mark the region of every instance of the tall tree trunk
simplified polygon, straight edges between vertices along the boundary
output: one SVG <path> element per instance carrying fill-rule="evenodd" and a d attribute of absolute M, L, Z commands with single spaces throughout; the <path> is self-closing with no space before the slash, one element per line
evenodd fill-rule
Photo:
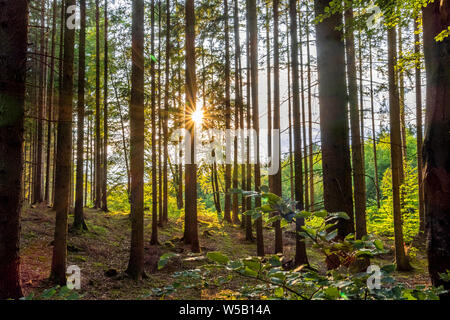
<path fill-rule="evenodd" d="M 280 66 L 279 51 L 279 0 L 273 0 L 273 16 L 274 28 L 273 32 L 274 38 L 274 98 L 273 103 L 274 113 L 273 126 L 274 130 L 280 130 L 280 76 L 279 72 Z M 277 172 L 272 176 L 271 192 L 282 198 L 282 191 L 281 160 L 281 146 L 280 135 L 277 134 L 276 137 L 278 141 L 274 144 L 277 148 L 273 150 L 272 155 L 277 154 L 275 158 L 278 162 L 275 166 L 279 168 Z M 274 223 L 275 235 L 275 253 L 283 253 L 283 242 L 281 225 L 281 221 L 279 220 Z"/>
<path fill-rule="evenodd" d="M 72 172 L 72 115 L 74 60 L 74 52 L 75 30 L 68 27 L 65 22 L 64 42 L 63 75 L 62 91 L 60 93 L 59 104 L 56 163 L 55 190 L 58 190 L 57 197 L 60 199 L 55 207 L 56 213 L 54 242 L 51 273 L 50 277 L 56 283 L 60 285 L 66 285 L 67 243 L 67 225 L 69 206 L 70 188 L 70 184 Z M 65 4 L 67 8 L 75 5 L 75 0 L 66 0 Z M 70 13 L 65 10 L 65 21 L 70 18 Z"/>
<path fill-rule="evenodd" d="M 290 39 L 287 35 L 287 47 L 286 51 L 287 55 L 287 67 L 288 89 L 288 123 L 289 145 L 289 155 L 288 159 L 289 163 L 289 171 L 290 193 L 290 198 L 292 202 L 295 198 L 294 190 L 295 192 L 294 182 L 294 163 L 293 154 L 292 121 L 292 110 L 291 87 L 291 78 L 290 43 Z M 286 23 L 289 23 L 288 15 L 288 11 L 286 11 Z"/>
<path fill-rule="evenodd" d="M 260 165 L 259 124 L 259 113 L 258 90 L 258 40 L 257 9 L 256 0 L 248 0 L 248 13 L 250 37 L 251 84 L 252 108 L 252 120 L 253 128 L 256 133 L 256 139 L 253 143 L 255 151 L 255 163 L 254 168 L 255 190 L 260 191 L 261 182 L 260 169 Z M 255 220 L 256 228 L 257 254 L 259 256 L 264 256 L 264 247 L 262 221 L 262 217 Z M 255 206 L 260 207 L 262 199 L 258 198 L 255 201 Z"/>
<path fill-rule="evenodd" d="M 378 167 L 377 152 L 376 131 L 374 111 L 374 100 L 373 77 L 373 73 L 372 50 L 372 42 L 369 38 L 369 49 L 370 79 L 370 91 L 371 109 L 372 131 L 373 148 L 374 158 L 374 179 L 376 191 L 377 203 L 377 207 L 380 208 L 380 201 L 381 195 L 380 197 L 379 178 Z"/>
<path fill-rule="evenodd" d="M 299 24 L 298 28 L 300 37 L 299 45 L 300 71 L 300 80 L 301 102 L 301 123 L 302 133 L 303 155 L 304 167 L 302 179 L 305 179 L 303 184 L 304 188 L 304 206 L 306 210 L 309 210 L 309 194 L 308 171 L 308 160 L 307 151 L 306 128 L 306 123 L 305 100 L 304 78 L 303 59 L 303 47 L 302 32 L 303 28 L 302 23 L 302 18 L 301 5 L 300 3 L 298 8 L 299 20 L 298 18 Z"/>
<path fill-rule="evenodd" d="M 131 217 L 132 227 L 130 257 L 128 267 L 126 272 L 133 278 L 140 281 L 144 275 L 144 153 L 145 145 L 144 141 L 145 129 L 144 92 L 144 0 L 133 0 L 132 5 L 132 64 L 130 112 L 130 162 L 131 184 Z"/>
<path fill-rule="evenodd" d="M 397 62 L 396 43 L 396 29 L 391 27 L 388 31 L 388 64 L 389 86 L 390 121 L 391 149 L 392 186 L 393 194 L 393 207 L 394 225 L 395 247 L 395 258 L 398 270 L 402 271 L 409 270 L 410 266 L 404 248 L 404 242 L 403 235 L 400 188 L 401 182 L 402 160 L 402 153 L 400 115 L 400 106 L 398 88 L 396 78 L 395 66 Z"/>
<path fill-rule="evenodd" d="M 225 167 L 225 194 L 224 217 L 225 221 L 232 223 L 231 212 L 231 196 L 230 192 L 231 184 L 231 166 L 230 162 L 231 154 L 231 140 L 229 137 L 229 130 L 231 130 L 231 112 L 230 89 L 230 66 L 229 31 L 228 0 L 224 0 L 224 17 L 225 21 L 224 25 L 225 41 L 225 126 L 227 131 L 226 148 L 226 159 L 227 159 Z"/>
<path fill-rule="evenodd" d="M 163 226 L 168 223 L 168 168 L 167 164 L 169 160 L 168 147 L 168 130 L 169 107 L 169 102 L 170 74 L 170 60 L 171 42 L 171 23 L 170 0 L 166 0 L 166 39 L 165 76 L 165 93 L 164 100 L 163 123 L 163 151 L 164 155 L 163 164 L 163 220 L 162 222 Z"/>
<path fill-rule="evenodd" d="M 272 155 L 272 120 L 273 122 L 272 115 L 272 83 L 271 74 L 272 70 L 271 63 L 271 54 L 270 49 L 271 51 L 270 34 L 270 4 L 268 1 L 266 4 L 266 19 L 265 23 L 266 31 L 266 51 L 267 59 L 266 57 L 267 63 L 267 76 L 266 74 L 267 82 L 267 123 L 268 129 L 267 127 L 268 132 L 267 141 L 268 164 L 269 166 L 271 161 Z M 268 181 L 269 187 L 271 190 L 272 182 L 272 175 L 268 175 Z"/>
<path fill-rule="evenodd" d="M 347 102 L 347 92 L 345 66 L 345 49 L 343 41 L 343 32 L 336 29 L 342 22 L 342 13 L 338 12 L 316 25 L 316 37 L 318 70 L 319 90 L 320 120 L 322 144 L 322 158 L 324 197 L 325 209 L 329 212 L 346 212 L 350 218 L 349 220 L 339 219 L 338 224 L 338 235 L 341 239 L 354 232 L 352 188 L 352 179 L 351 175 Z M 330 0 L 315 0 L 315 7 L 316 15 L 323 14 L 324 10 L 329 4 Z"/>
<path fill-rule="evenodd" d="M 420 231 L 423 234 L 425 231 L 425 221 L 424 216 L 425 212 L 424 203 L 423 172 L 423 161 L 422 163 L 423 155 L 422 151 L 423 147 L 423 129 L 422 96 L 421 62 L 420 58 L 416 61 L 415 76 L 416 110 L 417 143 L 417 162 L 418 180 L 419 202 L 419 209 Z M 415 42 L 414 49 L 416 56 L 420 56 L 421 50 L 419 30 L 418 22 L 415 19 L 414 24 L 414 30 L 415 34 L 414 39 Z"/>
<path fill-rule="evenodd" d="M 186 94 L 185 123 L 186 129 L 190 134 L 190 143 L 186 142 L 186 159 L 185 186 L 186 186 L 185 197 L 186 206 L 185 213 L 185 225 L 184 242 L 191 245 L 192 252 L 200 252 L 200 247 L 198 237 L 197 214 L 197 166 L 195 156 L 195 124 L 190 117 L 196 111 L 196 76 L 195 31 L 195 17 L 194 0 L 185 0 L 186 20 Z"/>
<path fill-rule="evenodd" d="M 157 173 L 158 165 L 157 167 L 156 134 L 156 128 L 157 130 L 156 121 L 156 79 L 155 60 L 151 59 L 150 73 L 151 75 L 151 135 L 151 147 L 152 169 L 152 224 L 151 245 L 158 245 L 158 192 Z M 151 0 L 151 54 L 154 58 L 155 54 L 155 0 Z"/>
<path fill-rule="evenodd" d="M 308 160 L 309 168 L 309 179 L 310 203 L 309 210 L 313 212 L 316 209 L 314 208 L 315 202 L 315 196 L 314 173 L 314 155 L 313 136 L 312 138 L 313 132 L 312 99 L 312 92 L 311 69 L 310 41 L 310 32 L 309 19 L 308 19 L 310 12 L 308 3 L 306 3 L 307 12 L 306 21 L 306 29 L 307 51 L 307 83 L 308 89 L 308 116 L 309 124 L 308 128 L 309 148 L 309 162 Z"/>
<path fill-rule="evenodd" d="M 85 104 L 85 68 L 86 32 L 86 0 L 80 0 L 80 25 L 79 48 L 78 79 L 78 94 L 77 117 L 77 135 L 78 133 L 77 141 L 77 153 L 76 176 L 76 195 L 74 215 L 74 223 L 73 225 L 74 229 L 88 229 L 84 221 L 83 207 L 83 186 L 84 174 L 83 170 L 84 158 L 84 134 Z"/>
<path fill-rule="evenodd" d="M 348 74 L 348 87 L 350 110 L 352 145 L 353 179 L 354 187 L 356 239 L 360 239 L 367 234 L 366 217 L 366 202 L 365 179 L 365 169 L 362 156 L 362 142 L 360 134 L 360 124 L 358 100 L 358 91 L 356 69 L 355 49 L 353 23 L 353 9 L 349 8 L 345 12 L 346 38 L 347 76 Z"/>
<path fill-rule="evenodd" d="M 235 90 L 235 122 L 234 126 L 237 131 L 241 129 L 240 124 L 240 112 L 242 108 L 242 94 L 240 84 L 241 78 L 240 65 L 240 59 L 241 51 L 240 47 L 239 26 L 239 17 L 238 0 L 234 0 L 234 31 L 235 53 L 235 78 L 234 76 L 235 84 L 234 82 Z M 238 147 L 238 138 L 236 135 L 234 138 L 234 156 L 233 179 L 233 189 L 238 189 L 238 179 L 239 171 L 238 156 L 239 152 Z M 239 218 L 239 207 L 238 194 L 234 192 L 232 202 L 232 211 L 233 223 L 238 224 L 240 223 Z M 242 174 L 242 179 L 244 176 Z"/>
<path fill-rule="evenodd" d="M 0 103 L 2 110 L 0 117 L 0 199 L 0 249 L 0 299 L 19 299 L 22 295 L 20 273 L 19 243 L 20 235 L 20 217 L 22 198 L 23 146 L 25 91 L 28 21 L 28 1 L 22 0 L 8 1 L 0 0 L 0 26 L 0 38 L 2 42 L 0 49 Z"/>
<path fill-rule="evenodd" d="M 95 148 L 95 163 L 96 161 L 95 170 L 96 181 L 95 186 L 95 209 L 101 209 L 102 189 L 102 177 L 101 154 L 101 143 L 100 118 L 101 114 L 100 105 L 100 45 L 99 6 L 99 0 L 95 0 L 96 32 L 96 76 L 95 99 L 95 135 L 96 139 Z"/>
<path fill-rule="evenodd" d="M 105 5 L 104 12 L 104 49 L 104 97 L 103 120 L 103 160 L 102 193 L 102 209 L 104 212 L 108 212 L 107 199 L 107 178 L 108 156 L 108 0 L 105 0 L 104 5 Z"/>
<path fill-rule="evenodd" d="M 250 133 L 251 127 L 251 83 L 252 81 L 250 73 L 250 37 L 249 6 L 249 1 L 246 1 L 246 16 L 247 20 L 246 27 L 246 62 L 247 70 L 246 74 L 247 80 L 247 86 L 246 90 L 247 100 L 246 124 L 247 128 L 246 149 L 246 190 L 250 191 L 252 187 L 252 165 L 250 164 L 251 154 L 250 156 L 251 137 Z M 252 241 L 254 240 L 252 228 L 252 220 L 250 215 L 246 215 L 246 241 Z M 249 197 L 247 197 L 246 202 L 246 210 L 252 210 L 252 199 Z"/>
<path fill-rule="evenodd" d="M 43 161 L 42 157 L 43 149 L 43 116 L 44 112 L 45 90 L 44 76 L 46 71 L 45 62 L 45 54 L 46 56 L 45 47 L 45 0 L 41 0 L 41 8 L 40 12 L 41 16 L 40 35 L 39 64 L 39 82 L 38 95 L 37 116 L 36 120 L 37 126 L 36 157 L 35 172 L 35 176 L 33 180 L 34 185 L 33 188 L 33 197 L 35 203 L 43 203 L 42 186 L 42 167 Z"/>
<path fill-rule="evenodd" d="M 296 208 L 299 210 L 304 210 L 303 173 L 301 142 L 300 113 L 299 79 L 298 44 L 297 21 L 297 15 L 296 0 L 289 0 L 290 32 L 291 45 L 292 77 L 293 104 L 294 142 L 294 165 L 295 175 L 294 180 Z M 303 237 L 298 234 L 304 224 L 304 219 L 300 218 L 296 218 L 296 244 L 295 263 L 297 266 L 301 265 L 308 264 L 308 260 L 306 250 L 306 246 Z"/>
<path fill-rule="evenodd" d="M 427 234 L 429 269 L 433 285 L 438 286 L 443 285 L 446 290 L 450 290 L 450 283 L 442 281 L 440 274 L 450 270 L 450 166 L 450 149 L 442 146 L 450 146 L 450 105 L 449 101 L 450 85 L 450 38 L 446 38 L 442 41 L 436 42 L 435 37 L 450 24 L 450 1 L 435 1 L 423 9 L 424 41 L 425 60 L 427 80 L 427 111 L 426 132 L 424 146 L 424 170 L 425 214 L 426 230 Z M 442 298 L 449 300 L 450 294 L 446 293 Z"/>
<path fill-rule="evenodd" d="M 50 72 L 49 81 L 47 89 L 47 142 L 46 165 L 46 170 L 45 177 L 46 175 L 45 186 L 45 197 L 44 199 L 48 206 L 51 200 L 50 193 L 50 172 L 52 151 L 51 144 L 52 131 L 54 118 L 54 97 L 55 61 L 56 39 L 56 35 L 57 5 L 57 0 L 53 0 L 52 16 L 52 29 L 51 42 L 52 40 L 50 63 Z"/>

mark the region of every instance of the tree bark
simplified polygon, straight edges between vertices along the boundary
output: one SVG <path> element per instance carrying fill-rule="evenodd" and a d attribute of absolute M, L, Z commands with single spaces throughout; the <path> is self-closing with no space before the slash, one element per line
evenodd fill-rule
<path fill-rule="evenodd" d="M 354 232 L 352 188 L 352 180 L 351 175 L 347 102 L 348 103 L 345 67 L 345 49 L 343 41 L 343 32 L 336 29 L 342 22 L 342 13 L 338 12 L 316 25 L 316 38 L 319 88 L 320 122 L 322 145 L 322 156 L 323 178 L 325 210 L 331 213 L 336 212 L 346 212 L 350 218 L 349 220 L 339 219 L 338 224 L 338 235 L 341 239 Z M 329 4 L 330 0 L 315 0 L 315 7 L 316 15 L 323 14 L 324 10 Z"/>
<path fill-rule="evenodd" d="M 356 232 L 355 239 L 361 239 L 367 234 L 366 217 L 366 210 L 365 169 L 362 154 L 362 142 L 360 134 L 360 125 L 358 99 L 358 91 L 356 69 L 355 46 L 354 40 L 353 15 L 353 9 L 349 8 L 345 12 L 346 38 L 347 76 L 348 74 L 348 87 L 350 110 L 350 115 L 352 142 L 353 181 L 354 185 L 355 216 Z"/>
<path fill-rule="evenodd" d="M 133 0 L 132 5 L 132 64 L 130 112 L 130 163 L 131 185 L 131 217 L 132 227 L 130 257 L 128 267 L 126 272 L 133 278 L 140 281 L 144 275 L 144 169 L 144 151 L 145 145 L 144 141 L 145 127 L 144 100 L 144 0 Z"/>
<path fill-rule="evenodd" d="M 399 95 L 396 77 L 395 66 L 397 62 L 396 43 L 396 29 L 391 27 L 388 31 L 388 66 L 389 88 L 390 120 L 391 148 L 392 187 L 393 193 L 393 207 L 394 225 L 395 247 L 395 258 L 398 271 L 410 270 L 410 266 L 404 249 L 404 245 L 402 220 L 400 187 L 401 183 L 402 159 L 402 150 L 400 120 L 400 108 Z"/>
<path fill-rule="evenodd" d="M 279 0 L 273 0 L 273 16 L 274 28 L 273 32 L 274 40 L 274 85 L 273 116 L 274 114 L 273 125 L 274 130 L 280 130 L 280 75 L 279 68 L 280 70 L 279 39 Z M 276 135 L 278 142 L 276 143 L 277 149 L 273 149 L 272 155 L 277 154 L 278 162 L 276 166 L 279 168 L 275 175 L 272 175 L 271 192 L 282 198 L 282 187 L 281 164 L 281 146 L 280 135 Z M 281 221 L 279 220 L 274 223 L 275 235 L 275 253 L 283 253 L 283 242 L 281 225 Z"/>
<path fill-rule="evenodd" d="M 426 130 L 424 146 L 424 169 L 425 217 L 427 237 L 427 248 L 429 264 L 429 270 L 433 285 L 438 286 L 443 285 L 446 290 L 450 290 L 450 283 L 440 279 L 440 273 L 446 273 L 450 268 L 450 148 L 446 147 L 450 145 L 450 105 L 449 101 L 450 85 L 450 38 L 446 38 L 442 41 L 436 42 L 435 37 L 450 24 L 450 3 L 446 1 L 435 1 L 423 9 L 424 41 L 425 60 L 427 80 L 427 113 Z M 450 300 L 450 293 L 441 297 L 446 300 Z"/>
<path fill-rule="evenodd" d="M 255 163 L 254 168 L 255 190 L 260 191 L 261 182 L 260 169 L 259 121 L 258 83 L 258 37 L 257 14 L 257 9 L 256 0 L 248 0 L 248 12 L 250 39 L 251 82 L 252 110 L 252 120 L 253 128 L 256 133 L 256 139 L 253 143 L 255 151 Z M 257 255 L 261 257 L 264 256 L 264 244 L 262 222 L 262 217 L 255 220 L 256 228 Z M 261 198 L 255 198 L 255 206 L 260 208 L 261 202 Z"/>
<path fill-rule="evenodd" d="M 69 206 L 70 188 L 72 169 L 72 117 L 74 62 L 74 52 L 75 30 L 68 28 L 67 23 L 65 23 L 64 41 L 63 76 L 62 91 L 60 92 L 58 121 L 57 142 L 55 188 L 58 192 L 56 197 L 60 199 L 55 206 L 56 215 L 53 254 L 50 278 L 56 283 L 60 285 L 66 285 L 67 243 L 67 226 Z M 65 8 L 75 5 L 75 0 L 66 0 L 65 4 Z M 64 22 L 71 16 L 65 9 L 65 18 Z"/>
<path fill-rule="evenodd" d="M 301 137 L 300 114 L 300 98 L 299 93 L 300 89 L 299 84 L 299 65 L 298 58 L 299 54 L 298 47 L 297 18 L 297 13 L 296 0 L 289 0 L 290 32 L 291 45 L 290 46 L 291 51 L 292 71 L 293 112 L 294 136 L 294 169 L 295 173 L 294 182 L 294 191 L 297 210 L 304 210 L 303 174 Z M 304 225 L 304 218 L 296 218 L 296 242 L 295 265 L 297 266 L 309 264 L 306 251 L 306 245 L 303 237 L 298 234 Z"/>
<path fill-rule="evenodd" d="M 102 160 L 103 164 L 102 189 L 102 209 L 104 212 L 108 212 L 107 197 L 107 185 L 108 151 L 108 0 L 105 0 L 104 5 L 105 5 L 104 12 L 104 29 L 105 27 L 104 34 L 104 85 L 104 95 L 103 122 L 103 156 Z"/>
<path fill-rule="evenodd" d="M 83 170 L 84 162 L 84 134 L 85 104 L 85 71 L 86 65 L 85 61 L 86 39 L 86 0 L 80 0 L 80 24 L 79 47 L 78 78 L 78 94 L 77 117 L 77 153 L 76 176 L 76 195 L 74 215 L 74 221 L 73 228 L 79 230 L 83 229 L 88 230 L 84 220 L 83 205 L 83 186 L 84 174 Z"/>
<path fill-rule="evenodd" d="M 19 299 L 22 295 L 20 273 L 19 243 L 20 235 L 20 217 L 22 201 L 23 146 L 26 65 L 27 51 L 28 16 L 28 1 L 24 0 L 7 1 L 0 0 L 0 38 L 2 42 L 0 49 L 0 177 L 0 293 L 0 300 L 9 299 Z"/>
<path fill-rule="evenodd" d="M 200 247 L 198 237 L 197 214 L 197 166 L 195 156 L 195 149 L 194 145 L 195 139 L 195 125 L 191 118 L 196 109 L 196 71 L 195 36 L 195 20 L 194 0 L 185 0 L 186 20 L 186 94 L 185 123 L 186 129 L 190 134 L 190 143 L 186 143 L 186 160 L 185 183 L 186 188 L 185 195 L 185 227 L 184 242 L 191 245 L 192 252 L 200 252 Z"/>

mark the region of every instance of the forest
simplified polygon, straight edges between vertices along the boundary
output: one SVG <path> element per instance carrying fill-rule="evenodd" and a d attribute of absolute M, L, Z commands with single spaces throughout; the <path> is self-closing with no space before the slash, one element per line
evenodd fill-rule
<path fill-rule="evenodd" d="M 0 0 L 0 300 L 450 300 L 450 31 L 450 0 L 12 0 Z"/>

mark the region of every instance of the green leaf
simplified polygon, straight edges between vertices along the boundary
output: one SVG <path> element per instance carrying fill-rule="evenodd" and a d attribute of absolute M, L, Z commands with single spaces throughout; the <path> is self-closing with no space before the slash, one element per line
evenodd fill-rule
<path fill-rule="evenodd" d="M 384 249 L 384 245 L 382 241 L 378 239 L 373 242 L 373 243 L 375 247 L 379 250 L 383 250 Z"/>
<path fill-rule="evenodd" d="M 172 257 L 178 256 L 177 254 L 173 253 L 164 253 L 160 258 L 158 262 L 158 270 L 160 270 L 166 266 L 169 261 Z"/>
<path fill-rule="evenodd" d="M 228 263 L 229 262 L 229 258 L 220 252 L 210 252 L 208 253 L 207 254 L 207 258 L 217 263 L 224 265 Z"/>
<path fill-rule="evenodd" d="M 272 267 L 280 267 L 282 264 L 279 256 L 275 255 L 273 255 L 269 258 L 269 262 Z"/>
<path fill-rule="evenodd" d="M 321 218 L 326 218 L 328 214 L 326 211 L 322 210 L 320 211 L 314 212 L 314 216 Z"/>

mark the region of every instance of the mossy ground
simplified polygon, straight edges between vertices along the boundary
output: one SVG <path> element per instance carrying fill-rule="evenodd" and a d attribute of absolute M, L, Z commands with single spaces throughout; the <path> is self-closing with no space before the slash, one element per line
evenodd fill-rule
<path fill-rule="evenodd" d="M 159 228 L 159 246 L 150 246 L 151 224 L 150 214 L 145 214 L 145 269 L 148 279 L 137 282 L 125 276 L 124 271 L 128 264 L 131 229 L 130 220 L 126 214 L 118 213 L 106 213 L 90 209 L 84 209 L 89 232 L 69 233 L 68 242 L 68 265 L 78 265 L 81 269 L 82 281 L 81 299 L 126 299 L 233 299 L 243 285 L 257 284 L 234 274 L 227 283 L 220 284 L 216 281 L 224 275 L 222 271 L 213 271 L 207 280 L 208 285 L 203 288 L 196 288 L 179 290 L 172 294 L 159 297 L 154 294 L 154 289 L 172 285 L 175 280 L 172 275 L 177 271 L 190 270 L 208 263 L 205 254 L 211 251 L 220 251 L 232 258 L 240 258 L 256 255 L 256 244 L 245 240 L 244 231 L 238 226 L 218 223 L 216 216 L 199 216 L 199 234 L 202 254 L 191 255 L 189 246 L 185 246 L 181 239 L 183 235 L 183 220 L 179 218 L 172 218 L 166 228 Z M 21 241 L 22 281 L 25 295 L 32 293 L 37 296 L 45 290 L 55 286 L 47 280 L 50 273 L 55 212 L 46 207 L 28 208 L 23 209 Z M 415 271 L 404 273 L 396 273 L 396 278 L 410 287 L 421 284 L 429 285 L 426 258 L 423 245 L 419 244 L 412 261 Z M 292 259 L 295 250 L 294 233 L 287 230 L 284 234 L 284 250 L 286 260 Z M 308 254 L 311 265 L 324 272 L 325 265 L 322 254 L 308 245 Z M 171 260 L 165 268 L 157 271 L 157 264 L 161 255 L 168 252 L 178 253 L 177 257 Z M 264 229 L 266 253 L 273 253 L 273 232 L 268 228 Z M 393 259 L 392 254 L 388 254 L 372 262 L 380 265 L 391 264 Z M 117 271 L 117 276 L 109 277 L 104 274 L 109 270 Z M 388 248 L 393 244 L 386 239 L 385 243 Z M 73 216 L 69 216 L 69 223 L 73 222 Z"/>

